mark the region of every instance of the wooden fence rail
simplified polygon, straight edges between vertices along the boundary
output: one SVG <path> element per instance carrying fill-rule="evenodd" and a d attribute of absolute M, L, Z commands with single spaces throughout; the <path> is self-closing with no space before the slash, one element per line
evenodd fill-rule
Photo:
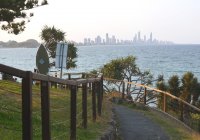
<path fill-rule="evenodd" d="M 50 140 L 51 138 L 50 119 L 50 101 L 49 97 L 50 89 L 50 84 L 51 82 L 69 86 L 70 88 L 70 103 L 71 107 L 70 121 L 71 119 L 70 126 L 70 139 L 72 140 L 76 140 L 76 126 L 77 106 L 77 89 L 79 85 L 82 85 L 82 117 L 83 121 L 82 124 L 84 128 L 87 128 L 87 97 L 88 89 L 87 85 L 92 83 L 92 109 L 93 119 L 95 123 L 97 113 L 98 110 L 98 115 L 102 115 L 101 114 L 103 95 L 103 78 L 101 77 L 92 78 L 84 79 L 71 79 L 71 75 L 70 74 L 70 79 L 67 80 L 49 76 L 40 74 L 33 73 L 29 71 L 25 71 L 11 67 L 1 64 L 0 65 L 0 72 L 8 74 L 14 76 L 22 78 L 22 136 L 23 140 L 31 140 L 33 139 L 32 118 L 32 88 L 33 80 L 35 80 L 40 81 L 41 85 L 41 90 L 40 88 L 41 94 L 41 107 L 42 129 L 42 139 L 45 140 Z M 97 111 L 96 110 L 97 107 Z"/>

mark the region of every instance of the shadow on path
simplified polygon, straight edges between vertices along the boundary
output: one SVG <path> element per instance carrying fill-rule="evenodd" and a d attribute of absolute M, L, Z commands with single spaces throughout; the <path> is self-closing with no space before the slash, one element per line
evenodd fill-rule
<path fill-rule="evenodd" d="M 143 114 L 141 112 L 135 111 L 126 107 L 117 105 L 115 106 L 114 107 L 114 111 L 117 117 L 119 125 L 119 133 L 123 140 L 168 140 L 170 139 L 158 124 L 156 124 L 151 120 L 148 118 Z"/>

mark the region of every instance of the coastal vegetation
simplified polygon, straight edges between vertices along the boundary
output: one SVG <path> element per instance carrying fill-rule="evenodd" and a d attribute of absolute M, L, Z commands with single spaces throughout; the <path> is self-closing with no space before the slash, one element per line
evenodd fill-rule
<path fill-rule="evenodd" d="M 164 91 L 167 91 L 173 95 L 174 95 L 177 97 L 179 97 L 184 100 L 195 106 L 200 107 L 200 84 L 197 79 L 192 72 L 187 72 L 182 76 L 181 80 L 178 75 L 174 75 L 169 78 L 168 82 L 165 82 L 164 78 L 160 78 L 157 82 L 156 85 L 157 88 Z M 177 101 L 170 101 L 172 102 L 177 106 L 178 106 Z"/>
<path fill-rule="evenodd" d="M 153 78 L 152 73 L 151 75 L 150 71 L 141 71 L 139 67 L 136 64 L 136 57 L 132 56 L 126 56 L 128 57 L 120 58 L 119 58 L 112 60 L 108 63 L 103 66 L 100 70 L 100 72 L 102 72 L 104 76 L 104 77 L 112 79 L 118 80 L 120 81 L 113 81 L 111 80 L 107 83 L 109 87 L 110 84 L 114 84 L 116 88 L 113 87 L 112 90 L 115 90 L 119 92 L 122 90 L 122 85 L 123 83 L 119 80 L 123 81 L 139 83 L 145 85 L 149 85 L 154 81 Z M 130 84 L 126 84 L 125 90 L 126 90 L 127 95 L 129 95 L 134 94 L 136 89 Z M 106 90 L 110 92 L 110 90 L 107 86 Z M 138 98 L 136 100 L 140 98 L 139 95 Z"/>

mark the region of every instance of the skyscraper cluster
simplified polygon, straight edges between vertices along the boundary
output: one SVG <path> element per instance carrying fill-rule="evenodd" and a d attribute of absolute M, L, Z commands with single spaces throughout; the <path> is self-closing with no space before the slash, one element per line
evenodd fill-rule
<path fill-rule="evenodd" d="M 118 43 L 119 41 L 119 39 L 118 41 L 114 35 L 111 36 L 113 37 L 109 37 L 109 35 L 110 34 L 106 33 L 105 39 L 98 35 L 93 41 L 91 38 L 84 38 L 84 43 L 82 44 L 87 45 L 114 45 Z"/>
<path fill-rule="evenodd" d="M 125 44 L 130 45 L 158 45 L 169 44 L 173 44 L 172 42 L 166 41 L 160 41 L 155 38 L 153 38 L 153 34 L 151 32 L 147 37 L 146 35 L 142 36 L 140 31 L 136 34 L 135 34 L 134 38 L 131 40 L 124 40 L 118 39 L 114 36 L 116 35 L 109 36 L 108 32 L 107 34 L 106 32 L 105 38 L 103 38 L 100 36 L 99 35 L 93 40 L 90 38 L 84 38 L 84 43 L 83 41 L 82 45 L 121 45 Z"/>

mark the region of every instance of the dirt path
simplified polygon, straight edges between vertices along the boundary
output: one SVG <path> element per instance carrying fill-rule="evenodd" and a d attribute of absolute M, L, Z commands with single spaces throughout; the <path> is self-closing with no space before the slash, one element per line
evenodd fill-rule
<path fill-rule="evenodd" d="M 151 121 L 150 119 L 146 117 L 141 113 L 128 108 L 123 106 L 117 106 L 117 104 L 114 108 L 118 121 L 119 125 L 119 132 L 123 140 L 169 140 L 169 138 L 165 133 L 160 126 Z"/>

